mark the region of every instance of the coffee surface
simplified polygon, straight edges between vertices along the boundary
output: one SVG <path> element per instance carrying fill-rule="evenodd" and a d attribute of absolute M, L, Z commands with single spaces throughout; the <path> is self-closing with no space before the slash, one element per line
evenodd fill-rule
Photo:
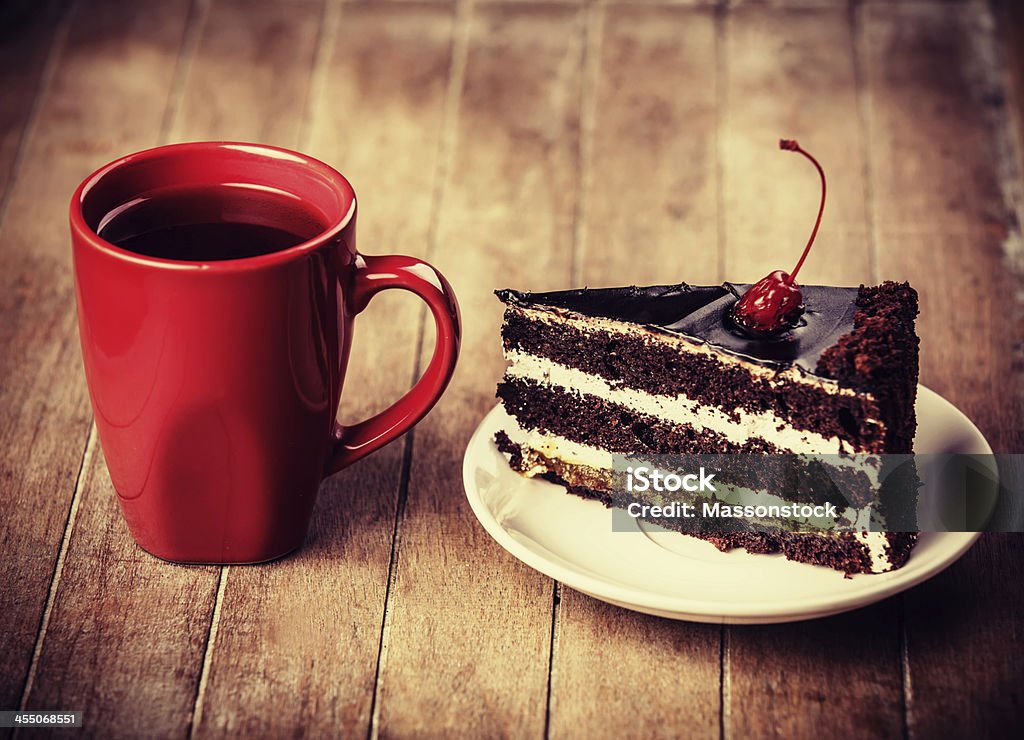
<path fill-rule="evenodd" d="M 233 185 L 210 188 L 173 187 L 150 193 L 114 210 L 102 220 L 98 233 L 104 239 L 122 248 L 145 256 L 174 260 L 203 262 L 242 259 L 281 251 L 313 238 L 325 229 L 324 221 L 317 212 L 297 198 L 281 192 Z"/>

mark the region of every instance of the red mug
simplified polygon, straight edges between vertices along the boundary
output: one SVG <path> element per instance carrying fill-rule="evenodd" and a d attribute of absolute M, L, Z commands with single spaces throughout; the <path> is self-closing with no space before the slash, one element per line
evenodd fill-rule
<path fill-rule="evenodd" d="M 70 209 L 78 320 L 86 375 L 99 437 L 113 485 L 132 535 L 141 547 L 162 559 L 193 563 L 254 563 L 278 558 L 303 544 L 320 481 L 395 439 L 416 424 L 440 398 L 454 371 L 460 344 L 460 321 L 455 297 L 447 280 L 431 265 L 409 256 L 363 256 L 355 250 L 356 199 L 351 185 L 338 171 L 308 156 L 270 146 L 225 142 L 204 142 L 164 146 L 123 157 L 91 174 L 75 191 Z M 165 187 L 214 188 L 239 184 L 286 193 L 320 214 L 326 227 L 313 238 L 282 250 L 245 258 L 200 262 L 149 257 L 118 247 L 99 236 L 101 222 L 115 211 Z M 433 358 L 418 383 L 390 408 L 359 424 L 343 427 L 336 420 L 352 339 L 353 319 L 376 293 L 393 287 L 411 291 L 427 302 L 437 327 Z"/>

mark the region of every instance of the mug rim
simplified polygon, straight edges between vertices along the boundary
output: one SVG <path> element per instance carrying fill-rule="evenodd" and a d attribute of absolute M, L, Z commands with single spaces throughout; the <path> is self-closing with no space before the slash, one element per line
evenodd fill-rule
<path fill-rule="evenodd" d="M 291 262 L 316 251 L 333 240 L 352 222 L 357 210 L 356 196 L 351 183 L 337 170 L 318 159 L 290 149 L 264 144 L 236 141 L 195 141 L 162 145 L 138 151 L 118 158 L 95 170 L 80 183 L 71 199 L 70 222 L 74 234 L 91 248 L 119 260 L 155 268 L 208 273 L 227 273 L 266 268 Z M 319 232 L 315 236 L 287 248 L 265 254 L 232 259 L 205 261 L 169 259 L 144 255 L 120 247 L 101 237 L 87 221 L 83 212 L 85 202 L 91 190 L 103 179 L 129 165 L 170 155 L 211 154 L 226 151 L 288 160 L 291 164 L 308 168 L 330 183 L 348 205 Z"/>

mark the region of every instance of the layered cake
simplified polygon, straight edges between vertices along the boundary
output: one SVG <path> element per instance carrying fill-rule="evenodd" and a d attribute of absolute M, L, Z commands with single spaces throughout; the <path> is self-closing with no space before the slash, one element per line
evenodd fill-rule
<path fill-rule="evenodd" d="M 496 291 L 505 308 L 502 339 L 508 366 L 497 392 L 506 413 L 495 441 L 516 471 L 560 484 L 573 494 L 614 506 L 622 504 L 613 469 L 616 456 L 697 455 L 754 455 L 764 457 L 764 466 L 740 466 L 764 480 L 738 482 L 776 500 L 809 500 L 806 491 L 787 490 L 783 478 L 771 478 L 774 462 L 821 455 L 843 470 L 847 459 L 854 461 L 846 475 L 852 482 L 836 499 L 842 528 L 739 526 L 689 532 L 724 550 L 741 547 L 753 553 L 783 553 L 788 559 L 831 567 L 848 574 L 885 572 L 905 565 L 917 538 L 912 531 L 897 531 L 893 514 L 887 526 L 849 527 L 868 508 L 875 526 L 886 509 L 877 489 L 878 477 L 863 465 L 912 451 L 918 374 L 917 294 L 906 282 L 857 287 L 797 286 L 793 277 L 778 270 L 757 283 L 698 286 L 684 284 L 545 292 Z M 904 496 L 915 487 L 905 474 L 895 495 Z"/>
<path fill-rule="evenodd" d="M 747 285 L 699 286 L 679 285 L 535 293 L 502 290 L 497 293 L 506 306 L 502 337 L 508 367 L 497 392 L 508 416 L 496 441 L 517 471 L 563 484 L 572 493 L 614 504 L 608 485 L 613 455 L 723 454 L 863 456 L 867 453 L 910 453 L 916 425 L 914 408 L 918 373 L 918 342 L 914 329 L 918 297 L 909 285 L 888 282 L 876 287 L 845 288 L 804 285 L 805 312 L 800 323 L 780 336 L 755 338 L 736 331 L 728 315 Z M 880 572 L 904 565 L 914 544 L 914 534 L 893 532 L 795 533 L 769 531 L 708 533 L 699 535 L 724 550 L 739 546 L 758 553 L 783 551 L 791 559 L 828 565 L 849 573 Z"/>

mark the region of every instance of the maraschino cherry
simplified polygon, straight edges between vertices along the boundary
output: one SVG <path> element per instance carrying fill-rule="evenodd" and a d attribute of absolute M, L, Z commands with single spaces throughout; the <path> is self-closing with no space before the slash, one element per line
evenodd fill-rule
<path fill-rule="evenodd" d="M 777 269 L 754 284 L 735 305 L 732 312 L 732 319 L 739 327 L 756 336 L 769 336 L 792 326 L 803 312 L 803 297 L 795 278 L 802 266 L 814 242 L 821 222 L 826 196 L 826 181 L 824 172 L 818 161 L 794 140 L 781 139 L 779 143 L 780 149 L 800 153 L 816 167 L 821 179 L 821 200 L 816 220 L 808 241 L 791 275 Z"/>

